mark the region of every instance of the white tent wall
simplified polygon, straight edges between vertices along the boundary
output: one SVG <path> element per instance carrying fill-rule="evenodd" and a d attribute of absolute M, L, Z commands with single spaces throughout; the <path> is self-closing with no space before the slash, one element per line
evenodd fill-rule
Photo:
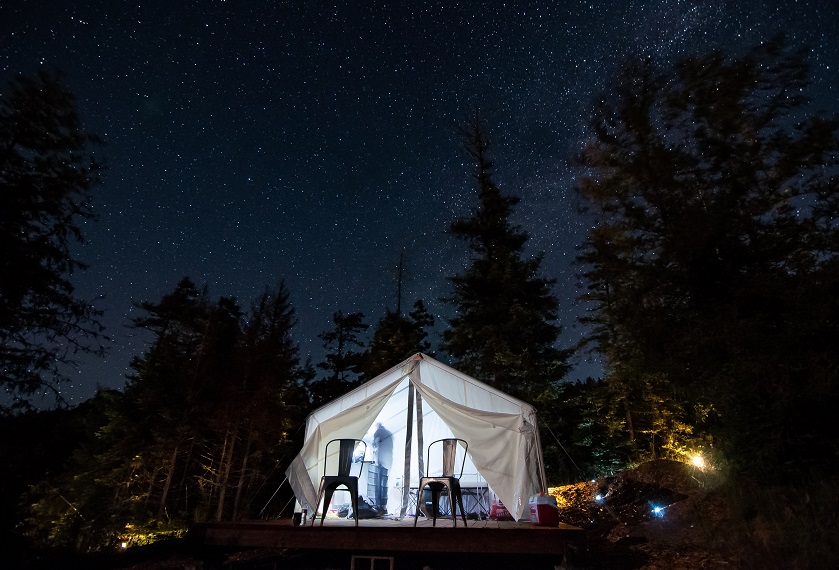
<path fill-rule="evenodd" d="M 307 420 L 304 447 L 286 472 L 299 503 L 314 513 L 317 499 L 316 487 L 323 472 L 324 449 L 327 442 L 337 438 L 364 438 L 368 443 L 368 461 L 374 432 L 389 434 L 392 456 L 388 477 L 388 513 L 397 514 L 401 508 L 407 425 L 408 391 L 411 384 L 422 401 L 422 431 L 423 449 L 418 448 L 419 433 L 415 413 L 412 422 L 409 486 L 417 487 L 419 475 L 418 458 L 432 441 L 446 437 L 458 437 L 469 442 L 469 452 L 464 469 L 464 487 L 482 485 L 484 479 L 516 518 L 523 517 L 529 496 L 545 490 L 544 469 L 536 424 L 535 412 L 531 406 L 453 369 L 427 356 L 418 354 L 361 386 L 314 411 Z"/>
<path fill-rule="evenodd" d="M 357 393 L 370 394 L 367 398 L 349 398 L 349 402 L 356 401 L 355 405 L 342 410 L 343 406 L 335 406 L 336 400 L 309 415 L 307 420 L 306 435 L 302 449 L 292 462 L 286 473 L 289 482 L 299 503 L 307 507 L 314 516 L 317 498 L 315 483 L 319 484 L 325 466 L 322 463 L 327 443 L 333 439 L 342 438 L 362 438 L 376 417 L 390 398 L 400 378 L 398 378 L 384 386 L 380 391 L 368 391 L 364 388 L 372 388 L 373 381 L 366 383 L 346 396 L 351 396 Z M 326 407 L 333 407 L 335 415 L 330 417 L 322 413 L 318 416 Z"/>

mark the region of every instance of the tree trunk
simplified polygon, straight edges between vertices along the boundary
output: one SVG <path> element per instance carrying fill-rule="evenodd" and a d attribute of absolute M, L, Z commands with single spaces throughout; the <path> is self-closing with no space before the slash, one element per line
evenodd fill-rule
<path fill-rule="evenodd" d="M 232 519 L 234 521 L 238 519 L 239 509 L 244 482 L 246 476 L 250 449 L 252 444 L 254 431 L 252 426 L 248 432 L 248 436 L 245 450 L 243 456 L 242 464 L 238 480 L 236 494 L 234 500 Z"/>
<path fill-rule="evenodd" d="M 223 457 L 219 468 L 221 475 L 219 483 L 219 495 L 217 509 L 215 519 L 218 522 L 222 520 L 223 516 L 225 498 L 233 459 L 233 455 L 238 431 L 238 424 L 230 437 L 230 443 L 227 450 L 227 457 Z"/>
<path fill-rule="evenodd" d="M 158 519 L 164 515 L 168 496 L 175 469 L 180 444 L 176 443 L 173 450 L 166 476 L 163 489 L 162 491 L 157 515 Z"/>
<path fill-rule="evenodd" d="M 178 490 L 183 493 L 186 512 L 189 512 L 188 503 L 188 494 L 189 492 L 188 485 L 185 485 L 186 479 L 190 472 L 190 464 L 192 461 L 192 455 L 195 444 L 195 437 L 193 436 L 190 440 L 190 444 L 185 458 L 182 476 L 178 484 Z M 180 498 L 179 496 L 176 502 L 180 502 Z"/>
<path fill-rule="evenodd" d="M 229 430 L 226 434 L 219 460 L 218 467 L 213 467 L 215 456 L 208 455 L 207 458 L 211 464 L 204 469 L 212 473 L 212 481 L 209 487 L 209 494 L 206 499 L 204 506 L 205 512 L 205 520 L 209 520 L 213 501 L 220 484 L 222 470 L 227 452 L 230 434 Z"/>
<path fill-rule="evenodd" d="M 634 447 L 635 441 L 635 432 L 633 424 L 632 414 L 628 399 L 625 396 L 624 401 L 625 412 L 626 414 L 627 428 L 629 432 L 630 441 Z"/>
<path fill-rule="evenodd" d="M 153 471 L 149 476 L 148 481 L 148 489 L 146 493 L 145 493 L 143 506 L 144 510 L 147 508 L 151 498 L 153 494 L 153 490 L 156 484 L 156 478 L 160 470 L 159 468 Z M 130 495 L 130 486 L 129 488 L 129 497 Z"/>

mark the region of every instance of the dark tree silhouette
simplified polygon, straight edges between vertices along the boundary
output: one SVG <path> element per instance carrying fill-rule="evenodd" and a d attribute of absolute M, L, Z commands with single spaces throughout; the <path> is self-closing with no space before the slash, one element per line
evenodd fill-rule
<path fill-rule="evenodd" d="M 93 150 L 97 138 L 83 131 L 73 97 L 54 74 L 41 73 L 32 77 L 19 77 L 11 82 L 10 89 L 0 97 L 0 256 L 0 384 L 13 398 L 12 408 L 27 408 L 29 396 L 50 391 L 62 403 L 58 385 L 68 379 L 69 369 L 76 365 L 76 356 L 81 353 L 102 353 L 105 339 L 96 311 L 89 302 L 75 296 L 70 276 L 86 266 L 71 254 L 71 245 L 84 241 L 80 222 L 94 217 L 89 201 L 94 187 L 98 184 L 102 165 Z"/>
<path fill-rule="evenodd" d="M 133 323 L 150 331 L 153 338 L 148 351 L 131 363 L 134 370 L 124 392 L 101 391 L 90 408 L 90 430 L 62 472 L 46 477 L 28 496 L 30 535 L 40 542 L 86 550 L 102 548 L 116 540 L 139 541 L 183 530 L 190 522 L 257 517 L 281 479 L 285 461 L 290 462 L 294 429 L 302 424 L 308 406 L 298 361 L 298 349 L 290 337 L 296 319 L 283 283 L 257 298 L 245 320 L 235 300 L 222 296 L 215 304 L 187 278 L 157 303 L 145 302 L 138 304 L 146 312 Z"/>
<path fill-rule="evenodd" d="M 583 150 L 580 161 L 587 170 L 578 188 L 597 214 L 597 224 L 588 237 L 581 259 L 587 268 L 594 340 L 606 358 L 609 383 L 628 432 L 636 436 L 648 429 L 645 444 L 654 452 L 665 444 L 654 424 L 665 415 L 713 433 L 730 458 L 751 472 L 778 475 L 798 457 L 815 464 L 836 463 L 837 447 L 827 423 L 837 410 L 837 353 L 834 340 L 839 337 L 839 243 L 836 220 L 839 199 L 837 119 L 806 115 L 806 90 L 809 72 L 804 53 L 791 50 L 780 37 L 734 59 L 717 52 L 684 60 L 666 74 L 647 60 L 628 63 L 613 92 L 596 104 L 593 138 Z"/>
<path fill-rule="evenodd" d="M 345 315 L 340 310 L 333 314 L 334 329 L 324 332 L 318 336 L 327 352 L 325 360 L 317 365 L 318 368 L 327 372 L 327 376 L 310 384 L 312 399 L 315 404 L 320 404 L 360 384 L 365 357 L 364 342 L 360 334 L 368 329 L 369 325 L 364 322 L 364 313 L 358 312 Z"/>
<path fill-rule="evenodd" d="M 252 305 L 240 344 L 237 362 L 240 368 L 236 384 L 228 430 L 239 435 L 241 442 L 236 453 L 230 452 L 228 464 L 233 468 L 225 486 L 229 488 L 227 501 L 219 501 L 217 518 L 239 519 L 247 516 L 254 517 L 255 498 L 265 500 L 266 484 L 271 473 L 282 473 L 287 465 L 278 465 L 277 457 L 285 457 L 286 464 L 291 461 L 295 434 L 303 424 L 309 405 L 308 394 L 304 386 L 304 376 L 300 366 L 299 349 L 292 336 L 297 317 L 290 301 L 290 294 L 283 281 L 274 288 L 266 290 Z"/>
<path fill-rule="evenodd" d="M 414 354 L 418 352 L 429 352 L 431 345 L 426 339 L 428 335 L 426 329 L 433 326 L 435 320 L 427 311 L 422 300 L 416 300 L 414 308 L 407 316 L 388 310 L 376 325 L 373 337 L 365 357 L 364 364 L 365 378 L 372 378 Z"/>
<path fill-rule="evenodd" d="M 451 278 L 453 293 L 448 300 L 457 311 L 443 334 L 442 350 L 453 356 L 459 369 L 506 392 L 532 402 L 552 399 L 555 387 L 567 372 L 569 352 L 557 347 L 561 327 L 556 323 L 558 303 L 552 289 L 554 282 L 539 275 L 542 259 L 541 255 L 527 259 L 523 250 L 529 235 L 510 221 L 518 197 L 503 195 L 492 179 L 493 165 L 488 154 L 488 141 L 477 116 L 461 133 L 464 148 L 474 162 L 478 193 L 478 206 L 471 217 L 455 220 L 451 225 L 451 234 L 468 243 L 472 258 L 471 265 L 461 274 Z"/>

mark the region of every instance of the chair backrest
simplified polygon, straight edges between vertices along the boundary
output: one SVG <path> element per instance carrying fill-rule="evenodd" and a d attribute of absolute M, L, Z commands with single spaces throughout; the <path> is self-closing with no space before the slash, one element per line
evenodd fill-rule
<path fill-rule="evenodd" d="M 336 475 L 345 477 L 350 475 L 351 470 L 356 449 L 361 445 L 363 450 L 362 459 L 366 454 L 366 443 L 362 440 L 341 438 L 343 439 L 334 439 L 328 442 L 325 449 L 324 470 L 324 475 L 332 475 L 326 472 L 330 453 L 330 446 L 336 443 L 338 444 L 338 462 Z M 363 461 L 359 461 L 359 472 L 357 476 L 360 476 Z"/>
<path fill-rule="evenodd" d="M 431 460 L 432 448 L 437 444 L 441 444 L 442 452 L 442 477 L 453 477 L 460 479 L 462 476 L 465 463 L 466 454 L 468 450 L 468 444 L 465 440 L 457 438 L 445 438 L 432 442 L 428 447 L 428 457 L 426 466 L 431 466 Z M 460 468 L 459 473 L 455 476 L 458 443 L 463 447 L 463 454 L 460 463 Z"/>

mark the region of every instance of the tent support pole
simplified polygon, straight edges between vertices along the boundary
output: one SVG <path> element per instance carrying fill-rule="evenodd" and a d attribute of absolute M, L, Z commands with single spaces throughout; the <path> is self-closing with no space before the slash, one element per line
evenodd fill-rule
<path fill-rule="evenodd" d="M 414 386 L 409 380 L 408 389 L 407 421 L 406 428 L 406 434 L 404 456 L 404 464 L 402 484 L 402 500 L 400 512 L 400 519 L 405 517 L 406 515 L 410 490 L 410 477 L 411 455 L 412 439 Z"/>
<path fill-rule="evenodd" d="M 417 392 L 416 397 L 417 421 L 417 437 L 418 459 L 418 464 L 419 478 L 425 477 L 425 469 L 424 462 L 425 458 L 424 451 L 423 416 L 422 399 L 421 394 Z"/>

